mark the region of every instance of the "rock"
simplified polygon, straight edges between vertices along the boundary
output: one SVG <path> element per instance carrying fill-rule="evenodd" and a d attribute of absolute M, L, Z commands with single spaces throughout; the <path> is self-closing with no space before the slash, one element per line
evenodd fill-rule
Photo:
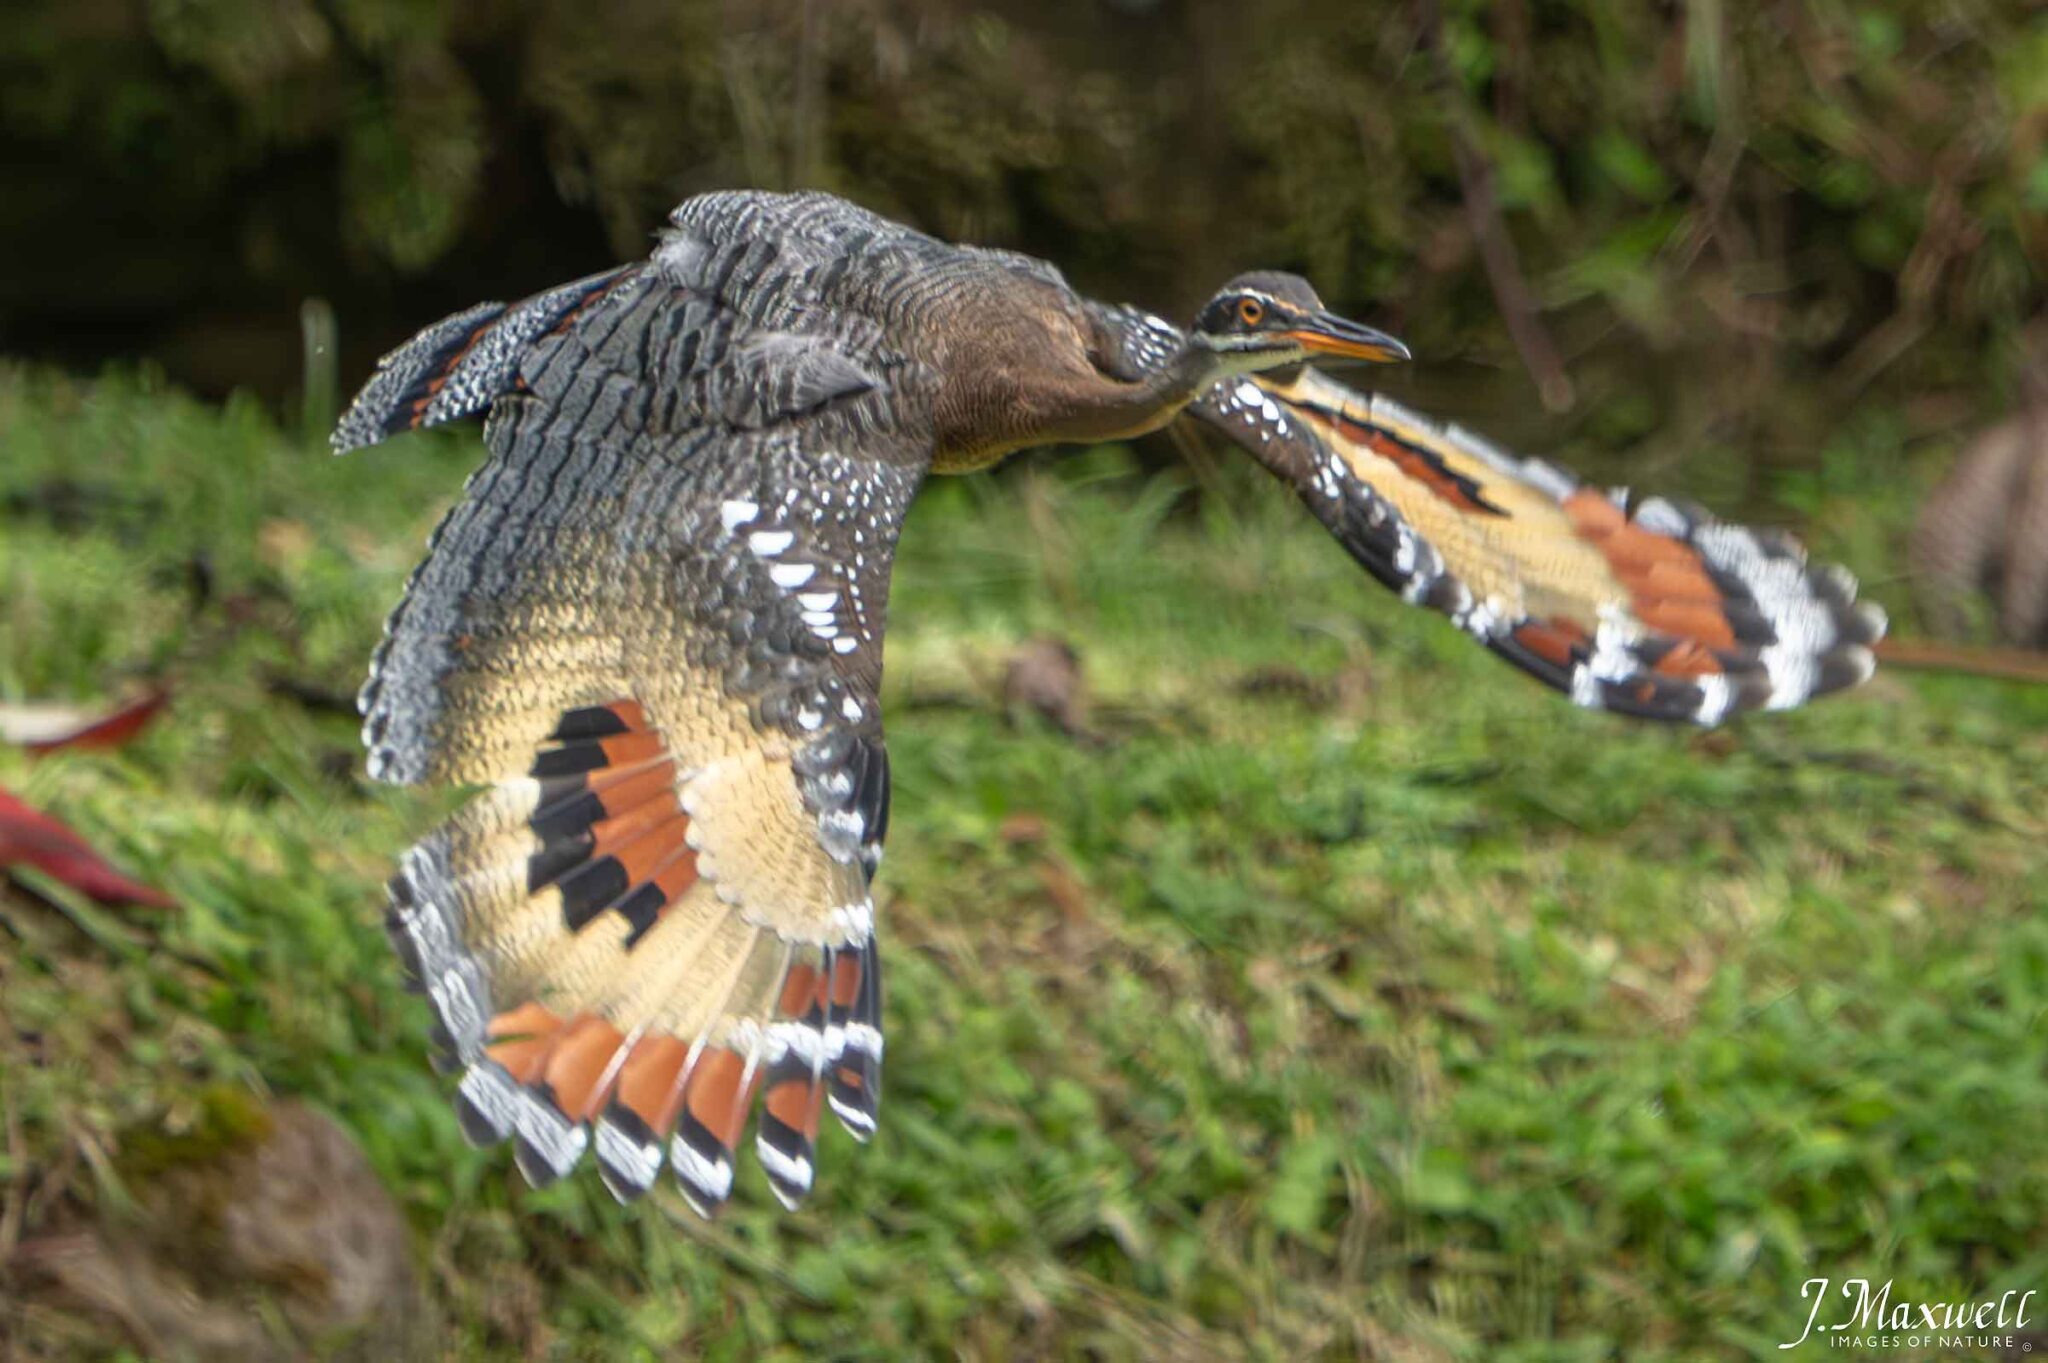
<path fill-rule="evenodd" d="M 21 1245 L 9 1266 L 42 1290 L 113 1322 L 152 1355 L 170 1358 L 387 1360 L 431 1356 L 431 1320 L 412 1270 L 408 1227 L 348 1133 L 321 1112 L 291 1101 L 262 1107 L 238 1094 L 225 1101 L 215 1094 L 200 1138 L 139 1139 L 130 1183 L 138 1202 L 133 1214 L 107 1213 Z"/>

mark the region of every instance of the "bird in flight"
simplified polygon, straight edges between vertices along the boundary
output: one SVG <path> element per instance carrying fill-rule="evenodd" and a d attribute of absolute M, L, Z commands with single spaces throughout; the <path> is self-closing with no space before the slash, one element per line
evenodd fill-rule
<path fill-rule="evenodd" d="M 1049 264 L 1010 252 L 946 244 L 828 195 L 722 192 L 681 204 L 650 258 L 507 304 L 483 304 L 438 323 L 386 358 L 338 424 L 336 452 L 481 414 L 489 456 L 438 529 L 390 620 L 360 698 L 370 775 L 387 782 L 476 784 L 484 790 L 401 858 L 386 924 L 409 975 L 433 1005 L 436 1061 L 459 1076 L 456 1104 L 463 1131 L 478 1144 L 514 1139 L 517 1165 L 537 1185 L 565 1176 L 592 1147 L 605 1184 L 623 1201 L 647 1192 L 666 1161 L 689 1205 L 707 1215 L 731 1196 L 738 1148 L 756 1106 L 755 1149 L 776 1197 L 793 1207 L 811 1190 L 823 1109 L 863 1141 L 876 1130 L 883 1050 L 880 964 L 871 891 L 888 825 L 889 775 L 878 693 L 891 559 L 906 508 L 926 475 L 980 469 L 1026 446 L 1130 438 L 1190 412 L 1279 476 L 1370 574 L 1584 707 L 1711 725 L 1744 710 L 1787 707 L 1867 679 L 1884 621 L 1841 568 L 1808 566 L 1796 543 L 1664 500 L 1609 493 L 1322 376 L 1313 361 L 1407 359 L 1398 340 L 1330 313 L 1300 277 L 1261 271 L 1231 280 L 1183 330 L 1145 312 L 1081 298 Z"/>

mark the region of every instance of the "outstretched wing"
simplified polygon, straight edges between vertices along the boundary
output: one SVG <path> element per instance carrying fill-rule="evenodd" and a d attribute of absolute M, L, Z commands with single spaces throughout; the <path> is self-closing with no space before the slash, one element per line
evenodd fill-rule
<path fill-rule="evenodd" d="M 791 1205 L 811 1188 L 818 1117 L 828 1102 L 857 1137 L 873 1131 L 878 1099 L 880 989 L 869 887 L 886 829 L 889 783 L 877 696 L 889 567 L 903 513 L 930 459 L 929 436 L 902 428 L 886 393 L 893 357 L 834 333 L 778 329 L 732 298 L 752 242 L 719 249 L 680 235 L 651 262 L 440 325 L 389 360 L 340 425 L 340 446 L 487 407 L 489 458 L 441 526 L 392 619 L 361 698 L 371 775 L 388 781 L 472 783 L 489 787 L 407 854 L 392 887 L 391 937 L 436 1010 L 438 1049 L 462 1074 L 458 1107 L 472 1140 L 517 1139 L 518 1164 L 536 1184 L 567 1173 L 593 1140 L 606 1181 L 622 1199 L 648 1190 L 666 1154 L 691 1205 L 708 1211 L 730 1195 L 736 1146 L 758 1093 L 757 1150 L 778 1196 Z"/>
<path fill-rule="evenodd" d="M 1836 565 L 1809 566 L 1801 547 L 1787 535 L 1718 522 L 1701 510 L 1671 500 L 1595 490 L 1548 462 L 1514 456 L 1463 430 L 1432 421 L 1384 397 L 1356 392 L 1305 366 L 1288 374 L 1231 379 L 1210 388 L 1188 410 L 1225 434 L 1289 485 L 1362 566 L 1409 601 L 1438 609 L 1497 654 L 1584 706 L 1645 718 L 1714 724 L 1745 710 L 1789 707 L 1868 679 L 1886 619 L 1876 606 L 1857 602 L 1855 579 Z M 1180 339 L 1170 324 L 1128 308 L 1097 312 L 1130 370 L 1161 364 Z"/>

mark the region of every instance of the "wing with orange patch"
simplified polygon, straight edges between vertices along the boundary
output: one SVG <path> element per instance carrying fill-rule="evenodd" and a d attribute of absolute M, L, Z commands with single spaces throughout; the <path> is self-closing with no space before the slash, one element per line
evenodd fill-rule
<path fill-rule="evenodd" d="M 1783 534 L 1726 524 L 1671 500 L 1601 492 L 1545 461 L 1518 457 L 1472 435 L 1302 367 L 1290 373 L 1234 378 L 1214 384 L 1187 408 L 1286 481 L 1360 564 L 1407 600 L 1440 610 L 1486 647 L 1584 706 L 1655 719 L 1713 724 L 1744 710 L 1787 707 L 1867 680 L 1886 621 L 1877 607 L 1857 602 L 1855 580 L 1839 566 L 1809 566 L 1799 545 Z M 1125 378 L 1140 378 L 1170 363 L 1183 338 L 1173 325 L 1135 308 L 1093 305 L 1099 360 Z"/>
<path fill-rule="evenodd" d="M 1726 524 L 1671 500 L 1598 491 L 1547 462 L 1513 456 L 1458 428 L 1435 423 L 1383 397 L 1355 392 L 1306 367 L 1285 379 L 1268 376 L 1220 383 L 1194 409 L 1289 482 L 1360 563 L 1409 601 L 1437 608 L 1502 657 L 1586 706 L 1645 718 L 1714 724 L 1745 710 L 1789 707 L 1868 679 L 1885 621 L 1877 607 L 1857 602 L 1854 578 L 1837 566 L 1808 566 L 1801 546 L 1785 535 Z"/>
<path fill-rule="evenodd" d="M 709 1212 L 732 1194 L 740 1139 L 758 1110 L 754 1145 L 775 1194 L 791 1206 L 811 1189 L 820 1114 L 829 1106 L 858 1138 L 875 1130 L 881 1052 L 879 969 L 869 888 L 886 830 L 889 777 L 877 695 L 890 562 L 903 515 L 930 459 L 929 433 L 881 423 L 863 400 L 891 358 L 784 317 L 772 329 L 716 292 L 735 270 L 771 267 L 752 242 L 726 247 L 672 239 L 649 264 L 556 291 L 497 356 L 507 318 L 463 316 L 411 347 L 451 376 L 424 397 L 427 421 L 457 380 L 487 393 L 490 458 L 441 527 L 391 621 L 361 699 L 371 775 L 390 781 L 477 784 L 487 789 L 407 853 L 391 888 L 390 935 L 433 1010 L 441 1062 L 461 1073 L 457 1112 L 474 1141 L 515 1140 L 518 1165 L 536 1185 L 565 1175 L 593 1147 L 606 1182 L 622 1199 L 646 1192 L 666 1163 L 692 1207 Z M 408 427 L 419 366 L 410 359 L 379 371 L 342 441 Z"/>

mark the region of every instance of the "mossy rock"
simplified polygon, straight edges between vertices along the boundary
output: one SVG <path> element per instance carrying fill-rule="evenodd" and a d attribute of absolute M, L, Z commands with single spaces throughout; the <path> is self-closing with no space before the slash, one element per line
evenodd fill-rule
<path fill-rule="evenodd" d="M 120 1170 L 140 1192 L 138 1202 L 120 1211 L 104 1211 L 22 1245 L 15 1262 L 37 1294 L 117 1328 L 154 1357 L 192 1358 L 384 1360 L 431 1356 L 432 1317 L 415 1279 L 406 1223 L 351 1138 L 325 1114 L 297 1102 L 264 1103 L 244 1091 L 217 1086 L 204 1092 L 201 1121 L 178 1135 L 139 1133 L 124 1141 Z"/>

